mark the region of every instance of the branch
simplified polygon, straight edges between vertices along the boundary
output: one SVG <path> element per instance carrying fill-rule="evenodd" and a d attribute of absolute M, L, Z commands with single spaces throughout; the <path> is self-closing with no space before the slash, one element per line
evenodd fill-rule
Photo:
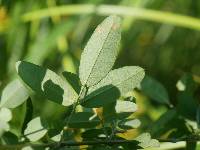
<path fill-rule="evenodd" d="M 15 149 L 24 147 L 28 146 L 35 147 L 42 147 L 44 148 L 49 147 L 53 147 L 58 146 L 59 148 L 69 146 L 73 146 L 90 145 L 99 145 L 103 144 L 106 145 L 123 144 L 131 143 L 134 144 L 138 144 L 138 142 L 137 141 L 123 140 L 115 140 L 107 141 L 109 140 L 94 141 L 90 140 L 92 141 L 84 141 L 80 142 L 70 141 L 64 141 L 60 143 L 61 142 L 56 143 L 58 142 L 44 144 L 40 144 L 28 143 L 24 144 L 8 145 L 4 145 L 0 146 L 0 149 Z"/>
<path fill-rule="evenodd" d="M 25 143 L 13 145 L 2 145 L 1 144 L 0 149 L 20 149 L 24 147 L 29 146 L 37 148 L 38 147 L 42 148 L 51 147 L 49 148 L 55 147 L 59 148 L 66 147 L 74 146 L 89 145 L 107 145 L 124 144 L 136 144 L 140 143 L 138 141 L 124 140 L 89 140 L 87 141 L 78 142 L 74 141 L 67 141 L 57 142 L 42 144 L 29 143 Z M 190 137 L 186 137 L 175 139 L 176 138 L 162 139 L 156 139 L 160 142 L 170 142 L 174 143 L 183 141 L 186 142 L 196 142 L 200 141 L 200 137 L 196 136 L 197 137 L 192 137 L 188 136 Z"/>
<path fill-rule="evenodd" d="M 191 29 L 200 30 L 200 19 L 188 16 L 185 16 L 180 14 L 176 14 L 169 12 L 159 11 L 141 8 L 129 7 L 124 6 L 108 5 L 100 5 L 98 6 L 90 4 L 78 4 L 74 5 L 66 5 L 49 8 L 46 8 L 30 12 L 27 13 L 22 16 L 22 20 L 26 22 L 40 19 L 51 16 L 70 15 L 94 14 L 94 13 L 98 15 L 112 15 L 129 16 L 133 17 L 137 19 L 152 21 L 162 23 L 174 25 L 182 27 L 190 28 Z"/>
<path fill-rule="evenodd" d="M 199 142 L 200 141 L 200 137 L 197 135 L 193 135 L 189 136 L 180 138 L 175 138 L 161 139 L 156 139 L 160 142 L 170 142 L 174 143 L 183 141 L 184 142 Z"/>

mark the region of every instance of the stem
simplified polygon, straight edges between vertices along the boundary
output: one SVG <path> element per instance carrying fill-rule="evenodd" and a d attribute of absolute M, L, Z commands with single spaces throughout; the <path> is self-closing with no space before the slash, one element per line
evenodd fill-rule
<path fill-rule="evenodd" d="M 85 95 L 82 95 L 86 87 L 84 84 L 81 88 L 81 89 L 77 98 L 77 100 L 75 104 L 74 103 L 73 108 L 66 123 L 66 126 L 67 128 L 72 117 L 76 110 L 76 108 L 79 103 L 80 99 L 86 95 L 86 91 L 84 94 Z M 63 128 L 63 132 L 61 136 L 60 142 L 57 144 L 56 148 L 60 147 L 60 145 L 61 145 L 64 138 L 64 130 Z"/>
<path fill-rule="evenodd" d="M 71 118 L 76 110 L 77 105 L 78 105 L 80 100 L 82 96 L 84 97 L 85 95 L 86 94 L 82 95 L 86 87 L 87 86 L 82 85 L 84 86 L 82 86 L 80 91 L 76 102 L 73 106 L 72 112 L 71 112 L 66 124 L 67 127 L 69 123 L 71 119 Z"/>
<path fill-rule="evenodd" d="M 110 137 L 110 139 L 111 141 L 114 136 L 116 131 L 116 121 L 114 119 L 111 124 L 111 127 L 112 131 Z"/>
<path fill-rule="evenodd" d="M 69 146 L 73 146 L 90 145 L 97 145 L 102 144 L 107 145 L 122 144 L 133 143 L 136 141 L 124 140 L 97 140 L 99 141 L 93 140 L 90 140 L 86 141 L 79 142 L 71 141 L 62 141 L 58 143 L 58 142 L 49 143 L 45 144 L 38 144 L 30 143 L 11 145 L 0 145 L 0 149 L 11 149 L 22 148 L 26 146 L 37 147 L 43 147 L 43 148 L 47 147 L 54 148 L 59 145 L 59 148 Z M 196 142 L 200 141 L 200 136 L 199 138 L 195 138 L 185 137 L 187 138 L 171 139 L 156 139 L 159 140 L 161 142 L 174 142 L 172 143 L 181 142 Z"/>
<path fill-rule="evenodd" d="M 131 143 L 135 143 L 135 141 L 121 140 L 117 140 L 107 141 L 109 140 L 95 141 L 92 140 L 90 141 L 77 142 L 71 141 L 62 141 L 61 143 L 56 143 L 55 141 L 55 143 L 39 144 L 28 143 L 26 144 L 10 145 L 8 145 L 0 146 L 0 149 L 6 149 L 17 148 L 21 148 L 26 146 L 37 147 L 54 147 L 58 145 L 59 144 L 59 148 L 67 146 L 73 146 L 90 145 L 96 145 L 100 144 L 109 145 L 120 144 Z"/>
<path fill-rule="evenodd" d="M 156 139 L 160 142 L 170 142 L 174 143 L 183 141 L 188 142 L 196 142 L 200 141 L 200 137 L 194 137 L 188 136 L 190 137 L 185 137 L 176 139 L 176 138 L 162 139 Z"/>
<path fill-rule="evenodd" d="M 22 19 L 24 22 L 37 20 L 40 19 L 51 16 L 55 16 L 68 15 L 66 16 L 73 15 L 94 14 L 108 16 L 106 15 L 111 15 L 130 16 L 135 18 L 136 19 L 152 21 L 161 23 L 174 25 L 182 27 L 190 28 L 191 29 L 200 30 L 200 19 L 194 18 L 195 17 L 185 16 L 180 14 L 170 13 L 172 12 L 158 11 L 149 9 L 130 7 L 123 6 L 109 5 L 98 5 L 98 6 L 90 4 L 77 4 L 75 5 L 67 5 L 48 8 L 43 9 L 30 12 L 27 13 L 22 16 Z"/>

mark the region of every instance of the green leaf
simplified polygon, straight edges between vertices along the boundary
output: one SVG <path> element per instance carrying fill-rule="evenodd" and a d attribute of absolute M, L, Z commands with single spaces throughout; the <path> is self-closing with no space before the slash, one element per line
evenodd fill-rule
<path fill-rule="evenodd" d="M 82 85 L 86 85 L 89 87 L 96 84 L 97 83 L 106 76 L 111 69 L 114 64 L 115 61 L 118 54 L 118 46 L 121 38 L 120 23 L 120 18 L 115 16 L 111 16 L 109 17 L 108 17 L 98 26 L 89 40 L 81 56 L 80 64 L 79 69 L 79 74 Z"/>
<path fill-rule="evenodd" d="M 137 111 L 137 105 L 135 103 L 128 101 L 118 100 L 115 107 L 116 113 L 121 113 L 128 112 L 126 113 L 130 112 L 134 112 Z"/>
<path fill-rule="evenodd" d="M 10 124 L 10 132 L 11 132 L 18 136 L 19 137 L 21 136 L 22 132 L 24 129 L 23 130 L 23 126 L 25 119 L 25 118 L 27 111 L 27 100 L 26 102 L 19 106 L 13 109 L 12 110 L 12 117 L 13 115 L 12 119 L 9 124 Z"/>
<path fill-rule="evenodd" d="M 141 124 L 140 120 L 136 119 L 126 119 L 119 122 L 119 127 L 123 129 L 127 129 L 138 128 Z"/>
<path fill-rule="evenodd" d="M 77 99 L 77 94 L 70 84 L 64 80 L 62 78 L 52 71 L 48 69 L 46 69 L 31 63 L 23 61 L 20 61 L 16 63 L 16 65 L 17 71 L 22 80 L 33 90 L 38 94 L 45 96 L 46 98 L 55 102 L 62 105 L 67 106 L 72 105 Z"/>
<path fill-rule="evenodd" d="M 95 129 L 91 129 L 84 131 L 81 135 L 82 138 L 88 139 L 92 139 L 100 137 L 106 137 L 105 132 L 109 135 L 112 134 L 112 129 L 108 127 L 103 127 L 105 128 Z"/>
<path fill-rule="evenodd" d="M 184 149 L 189 150 L 199 150 L 195 148 L 198 146 L 197 145 L 197 142 L 195 141 L 191 142 L 191 141 L 187 142 L 186 143 L 186 148 Z"/>
<path fill-rule="evenodd" d="M 152 136 L 158 137 L 164 134 L 164 133 L 172 128 L 170 125 L 171 124 L 172 126 L 172 121 L 174 121 L 176 119 L 177 115 L 177 113 L 175 109 L 170 109 L 172 110 L 169 110 L 160 116 L 160 118 L 159 118 L 150 126 L 149 131 Z"/>
<path fill-rule="evenodd" d="M 69 124 L 68 122 L 69 127 L 76 128 L 89 128 L 97 126 L 100 122 L 99 118 L 94 115 L 94 113 L 86 112 L 79 112 L 73 115 L 72 116 L 70 119 Z M 68 117 L 67 120 L 69 119 Z"/>
<path fill-rule="evenodd" d="M 192 74 L 188 73 L 185 73 L 178 81 L 176 85 L 177 89 L 180 91 L 184 91 L 190 93 L 194 93 L 198 86 L 197 82 L 196 84 L 193 78 Z"/>
<path fill-rule="evenodd" d="M 141 82 L 144 77 L 145 74 L 143 69 L 137 66 L 128 66 L 121 68 L 110 71 L 108 75 L 96 85 L 89 88 L 88 93 L 88 94 L 82 102 L 81 104 L 86 107 L 100 107 L 117 100 L 116 99 L 120 97 L 118 96 L 124 95 L 128 92 L 132 90 Z"/>
<path fill-rule="evenodd" d="M 20 105 L 26 100 L 27 100 L 29 96 L 28 93 L 27 89 L 26 89 L 18 79 L 17 79 L 13 81 L 6 86 L 2 93 L 2 97 L 0 103 L 0 107 L 13 108 L 14 108 Z"/>
<path fill-rule="evenodd" d="M 196 121 L 199 129 L 200 127 L 200 105 L 198 105 L 196 113 Z"/>
<path fill-rule="evenodd" d="M 0 111 L 0 138 L 1 136 L 5 131 L 9 131 L 10 127 L 8 123 L 12 118 L 12 114 L 10 110 L 7 108 L 1 108 Z"/>
<path fill-rule="evenodd" d="M 151 139 L 151 135 L 148 133 L 144 133 L 140 135 L 134 140 L 136 140 L 140 142 L 139 146 L 144 147 L 142 148 L 155 147 L 159 147 L 160 144 L 158 143 L 160 142 L 155 139 Z"/>
<path fill-rule="evenodd" d="M 75 74 L 70 72 L 65 71 L 62 73 L 65 78 L 67 81 L 67 82 L 71 83 L 70 84 L 77 93 L 79 93 L 81 89 L 81 86 L 79 77 Z"/>
<path fill-rule="evenodd" d="M 2 121 L 0 120 L 1 121 L 0 124 L 0 138 L 2 136 L 4 132 L 9 131 L 10 127 L 8 123 L 9 122 Z"/>
<path fill-rule="evenodd" d="M 148 76 L 145 76 L 144 80 L 141 83 L 141 91 L 143 92 L 149 97 L 153 100 L 158 101 L 156 102 L 167 104 L 169 105 L 170 103 L 168 94 L 166 90 L 162 84 L 156 80 Z"/>
<path fill-rule="evenodd" d="M 10 110 L 11 109 L 5 108 L 1 108 L 0 111 L 0 120 L 2 121 L 9 122 L 12 118 L 12 114 Z"/>
<path fill-rule="evenodd" d="M 14 134 L 10 132 L 5 132 L 2 137 L 3 141 L 7 144 L 5 145 L 10 145 L 17 144 L 19 140 L 18 141 L 18 137 Z M 1 150 L 1 146 L 0 148 Z"/>
<path fill-rule="evenodd" d="M 47 133 L 47 129 L 45 129 L 45 126 L 41 120 L 41 118 L 39 117 L 37 117 L 33 119 L 27 124 L 27 127 L 24 132 L 24 134 L 29 140 L 34 142 L 39 140 L 40 139 Z"/>
<path fill-rule="evenodd" d="M 177 106 L 177 110 L 178 114 L 179 114 L 191 120 L 196 120 L 196 114 L 198 107 L 198 100 L 192 93 L 183 91 L 184 92 L 179 92 L 177 95 L 178 102 Z"/>

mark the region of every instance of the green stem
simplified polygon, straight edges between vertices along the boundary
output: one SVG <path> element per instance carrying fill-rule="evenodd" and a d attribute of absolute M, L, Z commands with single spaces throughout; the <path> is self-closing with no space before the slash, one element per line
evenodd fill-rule
<path fill-rule="evenodd" d="M 122 140 L 115 140 L 109 141 L 105 140 L 99 141 L 92 140 L 90 141 L 77 142 L 71 141 L 63 141 L 60 143 L 59 144 L 59 148 L 65 147 L 68 146 L 73 146 L 90 145 L 98 145 L 102 144 L 107 145 L 122 144 L 129 143 L 138 143 L 134 141 Z M 0 149 L 11 149 L 22 148 L 27 146 L 36 147 L 34 148 L 40 147 L 41 149 L 41 147 L 45 148 L 48 147 L 52 148 L 56 146 L 59 143 L 53 142 L 55 143 L 39 144 L 28 143 L 24 144 L 10 145 L 2 145 L 1 144 Z"/>
<path fill-rule="evenodd" d="M 85 93 L 86 86 L 84 85 L 82 86 L 77 99 L 74 105 L 73 104 L 73 108 L 66 123 L 66 127 L 68 128 L 69 123 L 72 117 L 76 110 L 77 105 L 78 105 L 81 98 L 84 97 L 85 97 L 87 90 Z M 55 148 L 61 147 L 60 146 L 60 145 L 64 139 L 64 130 L 63 128 L 63 133 L 62 133 L 60 141 L 56 146 Z M 85 92 L 84 94 L 83 96 L 83 92 Z"/>
<path fill-rule="evenodd" d="M 22 20 L 26 22 L 29 21 L 37 20 L 43 18 L 52 16 L 69 15 L 79 15 L 88 14 L 105 15 L 103 16 L 111 15 L 130 16 L 135 18 L 136 19 L 146 20 L 151 21 L 167 24 L 175 25 L 177 26 L 184 27 L 197 30 L 200 30 L 200 19 L 188 16 L 186 16 L 169 12 L 160 11 L 147 9 L 143 8 L 139 8 L 122 6 L 110 5 L 98 5 L 98 6 L 91 4 L 78 4 L 74 5 L 67 5 L 55 7 L 48 8 L 27 13 L 22 16 Z"/>

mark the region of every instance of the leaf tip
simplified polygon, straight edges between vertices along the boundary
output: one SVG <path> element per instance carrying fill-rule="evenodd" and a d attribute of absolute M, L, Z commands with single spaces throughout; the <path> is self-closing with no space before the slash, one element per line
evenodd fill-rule
<path fill-rule="evenodd" d="M 108 17 L 111 21 L 112 19 L 112 29 L 114 30 L 118 30 L 120 28 L 121 24 L 121 18 L 120 17 L 115 15 L 112 15 Z"/>

